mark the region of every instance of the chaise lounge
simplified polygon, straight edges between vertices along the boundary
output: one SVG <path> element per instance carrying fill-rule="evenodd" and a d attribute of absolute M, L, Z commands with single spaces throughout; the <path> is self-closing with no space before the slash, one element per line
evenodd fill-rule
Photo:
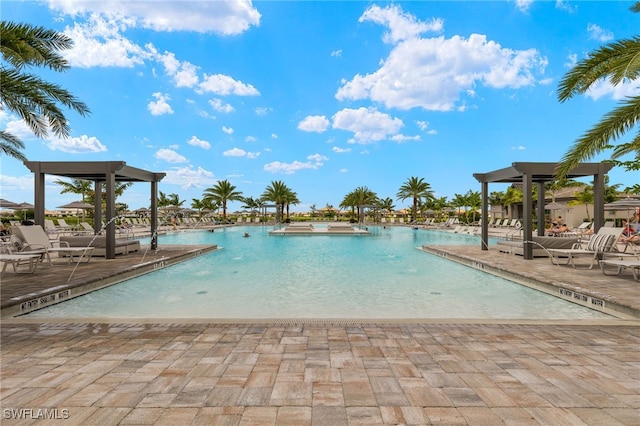
<path fill-rule="evenodd" d="M 93 256 L 103 257 L 106 256 L 106 236 L 100 235 L 96 237 L 92 236 L 61 236 L 59 241 L 67 243 L 71 247 L 80 247 L 89 246 L 93 247 Z M 133 239 L 115 239 L 115 255 L 126 254 L 140 250 L 140 241 Z"/>

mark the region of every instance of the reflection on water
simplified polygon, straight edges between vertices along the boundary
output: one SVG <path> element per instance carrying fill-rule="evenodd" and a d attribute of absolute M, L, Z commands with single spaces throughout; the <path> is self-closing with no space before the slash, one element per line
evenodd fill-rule
<path fill-rule="evenodd" d="M 269 236 L 267 227 L 217 229 L 214 233 L 198 231 L 159 236 L 159 244 L 216 244 L 223 249 L 72 300 L 31 314 L 33 316 L 84 317 L 251 318 L 465 318 L 546 319 L 603 318 L 608 316 L 462 265 L 416 250 L 421 244 L 479 244 L 478 237 L 436 231 L 414 230 L 408 227 L 369 228 L 374 232 L 369 236 Z M 242 238 L 248 228 L 253 238 Z"/>

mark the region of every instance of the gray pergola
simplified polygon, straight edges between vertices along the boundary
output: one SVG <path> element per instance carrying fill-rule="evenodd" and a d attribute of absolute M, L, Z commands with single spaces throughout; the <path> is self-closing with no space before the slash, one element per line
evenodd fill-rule
<path fill-rule="evenodd" d="M 106 196 L 106 228 L 106 259 L 115 259 L 115 224 L 113 220 L 116 216 L 115 211 L 115 182 L 151 182 L 151 250 L 157 249 L 157 202 L 158 182 L 165 177 L 166 173 L 156 173 L 128 166 L 124 161 L 89 162 L 44 162 L 26 161 L 24 165 L 35 174 L 34 185 L 35 223 L 44 227 L 45 213 L 45 178 L 47 174 L 95 182 L 95 205 L 94 230 L 96 234 L 102 230 L 102 188 L 104 184 Z"/>
<path fill-rule="evenodd" d="M 482 201 L 481 250 L 488 250 L 487 242 L 488 238 L 488 200 L 489 192 L 488 183 L 521 183 L 523 188 L 523 241 L 531 241 L 533 230 L 533 183 L 537 184 L 539 194 L 545 194 L 544 184 L 555 180 L 555 172 L 559 163 L 514 162 L 510 167 L 486 173 L 476 173 L 472 175 L 481 183 Z M 609 163 L 581 163 L 568 174 L 566 178 L 573 178 L 589 176 L 593 176 L 594 188 L 594 221 L 593 228 L 595 232 L 604 225 L 604 177 L 613 166 Z M 544 195 L 538 197 L 536 208 L 538 218 L 544 217 Z M 533 259 L 533 249 L 532 244 L 524 243 L 523 259 Z M 545 232 L 544 226 L 538 225 L 537 234 L 542 237 Z"/>

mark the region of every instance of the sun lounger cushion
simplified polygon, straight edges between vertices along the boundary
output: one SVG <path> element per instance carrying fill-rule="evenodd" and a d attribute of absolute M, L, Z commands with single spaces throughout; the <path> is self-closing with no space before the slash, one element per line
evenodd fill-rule
<path fill-rule="evenodd" d="M 85 247 L 90 245 L 94 247 L 93 256 L 106 256 L 106 236 L 97 236 L 94 241 L 94 236 L 61 236 L 59 241 L 65 241 L 72 247 Z M 139 240 L 129 239 L 116 239 L 115 243 L 116 247 L 115 252 L 118 254 L 126 254 L 131 252 L 140 251 L 140 244 Z"/>

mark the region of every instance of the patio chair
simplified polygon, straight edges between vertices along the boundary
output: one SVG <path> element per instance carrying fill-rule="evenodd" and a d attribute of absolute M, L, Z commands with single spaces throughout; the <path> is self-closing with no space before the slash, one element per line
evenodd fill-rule
<path fill-rule="evenodd" d="M 69 264 L 74 257 L 79 257 L 79 260 L 85 259 L 87 263 L 90 261 L 94 247 L 69 247 L 68 242 L 56 240 L 54 241 L 50 240 L 48 236 L 40 225 L 35 225 L 31 226 L 18 226 L 12 227 L 12 233 L 23 241 L 23 246 L 20 252 L 15 254 L 45 254 L 49 265 L 54 266 L 52 259 L 53 255 L 57 255 L 57 258 L 65 260 L 64 264 Z"/>
<path fill-rule="evenodd" d="M 603 274 L 608 275 L 619 275 L 622 269 L 630 269 L 632 273 L 635 280 L 640 281 L 640 258 L 635 258 L 633 259 L 606 259 L 600 260 L 599 264 Z M 614 273 L 607 272 L 607 267 L 612 267 L 616 268 Z"/>
<path fill-rule="evenodd" d="M 591 269 L 600 255 L 604 253 L 613 252 L 617 250 L 617 242 L 622 233 L 623 228 L 612 228 L 603 226 L 586 242 L 586 246 L 582 243 L 577 243 L 570 249 L 548 249 L 549 258 L 552 264 L 559 265 L 566 265 L 570 264 L 576 269 Z M 574 260 L 579 257 L 590 257 L 590 262 L 587 267 L 577 265 Z M 566 262 L 560 263 L 560 258 L 566 258 Z"/>
<path fill-rule="evenodd" d="M 2 268 L 0 272 L 0 276 L 3 276 L 5 272 L 8 265 L 12 265 L 14 273 L 18 274 L 21 273 L 34 273 L 38 262 L 41 258 L 41 254 L 8 254 L 2 253 L 0 256 L 0 263 L 2 263 Z M 20 267 L 25 265 L 27 266 L 26 270 Z"/>

